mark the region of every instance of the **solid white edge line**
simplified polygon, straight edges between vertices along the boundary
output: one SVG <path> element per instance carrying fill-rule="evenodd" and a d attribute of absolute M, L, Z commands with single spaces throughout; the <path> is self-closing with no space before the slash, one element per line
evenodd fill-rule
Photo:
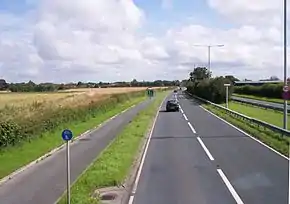
<path fill-rule="evenodd" d="M 197 139 L 201 145 L 207 155 L 212 162 L 214 159 L 210 152 L 207 148 L 203 142 L 200 137 L 197 137 Z"/>
<path fill-rule="evenodd" d="M 187 116 L 183 113 L 183 117 L 184 117 L 187 122 L 188 120 Z"/>
<path fill-rule="evenodd" d="M 196 134 L 196 132 L 194 128 L 193 127 L 189 121 L 188 124 L 193 133 Z"/>
<path fill-rule="evenodd" d="M 237 204 L 244 204 L 243 202 L 233 187 L 225 175 L 221 169 L 217 169 L 217 171 L 221 177 L 225 184 L 235 200 Z"/>
<path fill-rule="evenodd" d="M 136 192 L 139 181 L 143 167 L 147 153 L 151 139 L 155 126 L 157 119 L 159 115 L 159 113 L 163 104 L 167 97 L 165 97 L 159 107 L 156 115 L 150 132 L 148 137 L 144 152 L 143 153 L 139 168 L 137 174 L 136 178 L 134 182 L 133 187 L 131 193 L 134 194 L 130 196 L 128 204 L 132 204 L 134 200 L 134 195 Z"/>
<path fill-rule="evenodd" d="M 266 144 L 254 137 L 237 127 L 225 120 L 208 110 L 201 106 L 200 106 L 201 108 L 210 114 L 214 116 L 225 123 L 242 133 L 247 136 L 264 146 L 269 149 L 276 153 L 282 157 L 288 160 L 289 161 L 290 159 L 288 158 L 284 155 L 279 152 Z"/>

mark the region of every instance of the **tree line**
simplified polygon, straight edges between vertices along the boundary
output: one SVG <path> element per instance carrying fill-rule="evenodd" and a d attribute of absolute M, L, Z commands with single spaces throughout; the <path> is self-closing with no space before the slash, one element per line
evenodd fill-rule
<path fill-rule="evenodd" d="M 229 99 L 233 93 L 251 95 L 263 97 L 276 98 L 282 98 L 283 83 L 275 84 L 264 84 L 260 86 L 247 85 L 239 86 L 234 86 L 235 81 L 239 81 L 240 80 L 231 75 L 212 78 L 212 73 L 205 67 L 196 67 L 193 71 L 189 73 L 189 78 L 186 83 L 187 90 L 191 93 L 200 97 L 206 99 L 215 103 L 224 103 L 226 96 L 226 90 L 224 84 L 232 84 L 229 88 Z M 262 80 L 265 81 L 270 81 L 279 80 L 277 77 L 273 76 L 268 80 Z"/>
<path fill-rule="evenodd" d="M 19 83 L 7 83 L 5 79 L 0 79 L 0 91 L 5 91 L 5 90 L 13 92 L 54 92 L 54 91 L 70 89 L 77 88 L 99 88 L 122 87 L 150 87 L 175 86 L 179 86 L 181 82 L 178 80 L 170 81 L 166 80 L 144 81 L 138 81 L 134 79 L 130 82 L 121 81 L 119 82 L 111 82 L 113 83 L 105 82 L 97 82 L 99 83 L 91 82 L 82 82 L 80 81 L 76 83 L 59 84 L 51 83 L 43 83 L 37 84 L 32 81 L 25 82 Z"/>
<path fill-rule="evenodd" d="M 195 95 L 215 103 L 221 103 L 225 102 L 226 94 L 226 90 L 224 86 L 224 84 L 229 84 L 233 85 L 235 81 L 239 81 L 240 80 L 231 75 L 212 78 L 212 73 L 205 67 L 198 67 L 193 70 L 193 71 L 189 73 L 189 78 L 186 85 L 187 91 Z M 231 96 L 233 92 L 233 86 L 229 86 L 229 96 Z"/>

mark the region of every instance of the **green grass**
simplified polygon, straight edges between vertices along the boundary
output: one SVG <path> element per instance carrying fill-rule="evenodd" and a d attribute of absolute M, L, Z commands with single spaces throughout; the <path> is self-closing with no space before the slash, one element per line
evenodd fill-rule
<path fill-rule="evenodd" d="M 118 103 L 114 108 L 93 118 L 93 117 L 84 122 L 80 121 L 60 127 L 52 132 L 47 132 L 43 134 L 43 136 L 34 139 L 30 142 L 25 142 L 22 144 L 17 146 L 13 146 L 0 151 L 0 178 L 2 178 L 30 162 L 34 160 L 58 146 L 64 143 L 61 137 L 61 131 L 65 128 L 69 127 L 73 132 L 75 136 L 79 135 L 87 130 L 91 129 L 109 118 L 134 104 L 136 104 L 144 100 L 145 98 L 144 96 L 142 97 L 132 98 L 132 99 L 122 103 Z"/>
<path fill-rule="evenodd" d="M 164 92 L 157 95 L 153 103 L 139 113 L 123 130 L 87 169 L 77 180 L 73 185 L 71 189 L 71 203 L 76 204 L 88 204 L 99 203 L 98 200 L 91 197 L 92 193 L 98 188 L 111 186 L 115 186 L 123 182 L 130 170 L 132 164 L 140 146 L 140 144 L 152 121 L 161 102 L 168 92 Z M 58 203 L 62 204 L 66 204 L 66 197 L 64 194 L 62 198 Z"/>
<path fill-rule="evenodd" d="M 284 155 L 288 157 L 289 153 L 289 138 L 285 137 L 282 137 L 278 134 L 271 131 L 250 123 L 246 121 L 228 114 L 222 110 L 218 109 L 211 105 L 206 104 L 202 106 L 204 107 L 227 121 L 243 130 L 251 135 L 275 149 Z"/>
<path fill-rule="evenodd" d="M 241 97 L 246 98 L 252 99 L 265 101 L 269 102 L 280 103 L 284 103 L 284 100 L 282 99 L 274 98 L 260 97 L 251 95 L 237 94 L 233 94 L 233 96 Z"/>
<path fill-rule="evenodd" d="M 279 127 L 283 127 L 283 114 L 282 112 L 269 109 L 265 109 L 250 105 L 247 105 L 235 102 L 229 102 L 229 109 L 254 118 L 261 120 Z M 290 118 L 288 114 L 288 127 L 290 127 Z"/>

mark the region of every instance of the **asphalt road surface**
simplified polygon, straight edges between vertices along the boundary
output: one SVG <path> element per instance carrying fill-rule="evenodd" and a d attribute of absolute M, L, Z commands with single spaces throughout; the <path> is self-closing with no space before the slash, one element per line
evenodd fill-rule
<path fill-rule="evenodd" d="M 279 103 L 270 102 L 259 100 L 252 99 L 239 97 L 234 96 L 230 97 L 235 100 L 241 101 L 242 102 L 246 102 L 256 104 L 260 105 L 259 104 L 271 107 L 273 107 L 273 109 L 284 110 L 284 105 Z M 287 110 L 288 108 L 288 112 L 290 112 L 290 108 L 288 105 Z"/>
<path fill-rule="evenodd" d="M 137 189 L 133 190 L 129 203 L 140 204 L 256 204 L 288 204 L 288 160 L 255 140 L 245 135 L 236 129 L 201 108 L 199 104 L 183 95 L 179 94 L 178 96 L 181 107 L 181 112 L 159 112 L 147 151 L 140 175 L 136 178 Z M 161 110 L 165 109 L 164 103 Z"/>
<path fill-rule="evenodd" d="M 1 186 L 0 187 L 0 204 L 53 204 L 62 194 L 66 189 L 66 171 L 65 148 L 56 154 L 35 165 Z M 71 183 L 75 180 L 80 173 L 85 169 L 110 142 L 133 118 L 136 114 L 150 103 L 150 99 L 131 109 L 114 118 L 114 119 L 105 124 L 100 128 L 72 144 L 70 149 L 71 163 Z"/>

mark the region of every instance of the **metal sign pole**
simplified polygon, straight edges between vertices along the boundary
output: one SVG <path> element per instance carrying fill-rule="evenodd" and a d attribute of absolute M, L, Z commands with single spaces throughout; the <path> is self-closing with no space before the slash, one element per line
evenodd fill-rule
<path fill-rule="evenodd" d="M 70 150 L 69 145 L 70 141 L 67 141 L 66 143 L 67 149 L 66 156 L 67 154 L 66 158 L 67 156 L 67 203 L 70 204 Z"/>
<path fill-rule="evenodd" d="M 63 140 L 66 141 L 66 165 L 67 163 L 66 167 L 67 179 L 67 204 L 70 204 L 70 140 L 72 139 L 73 135 L 72 131 L 67 129 L 65 130 L 63 130 L 62 135 Z"/>

